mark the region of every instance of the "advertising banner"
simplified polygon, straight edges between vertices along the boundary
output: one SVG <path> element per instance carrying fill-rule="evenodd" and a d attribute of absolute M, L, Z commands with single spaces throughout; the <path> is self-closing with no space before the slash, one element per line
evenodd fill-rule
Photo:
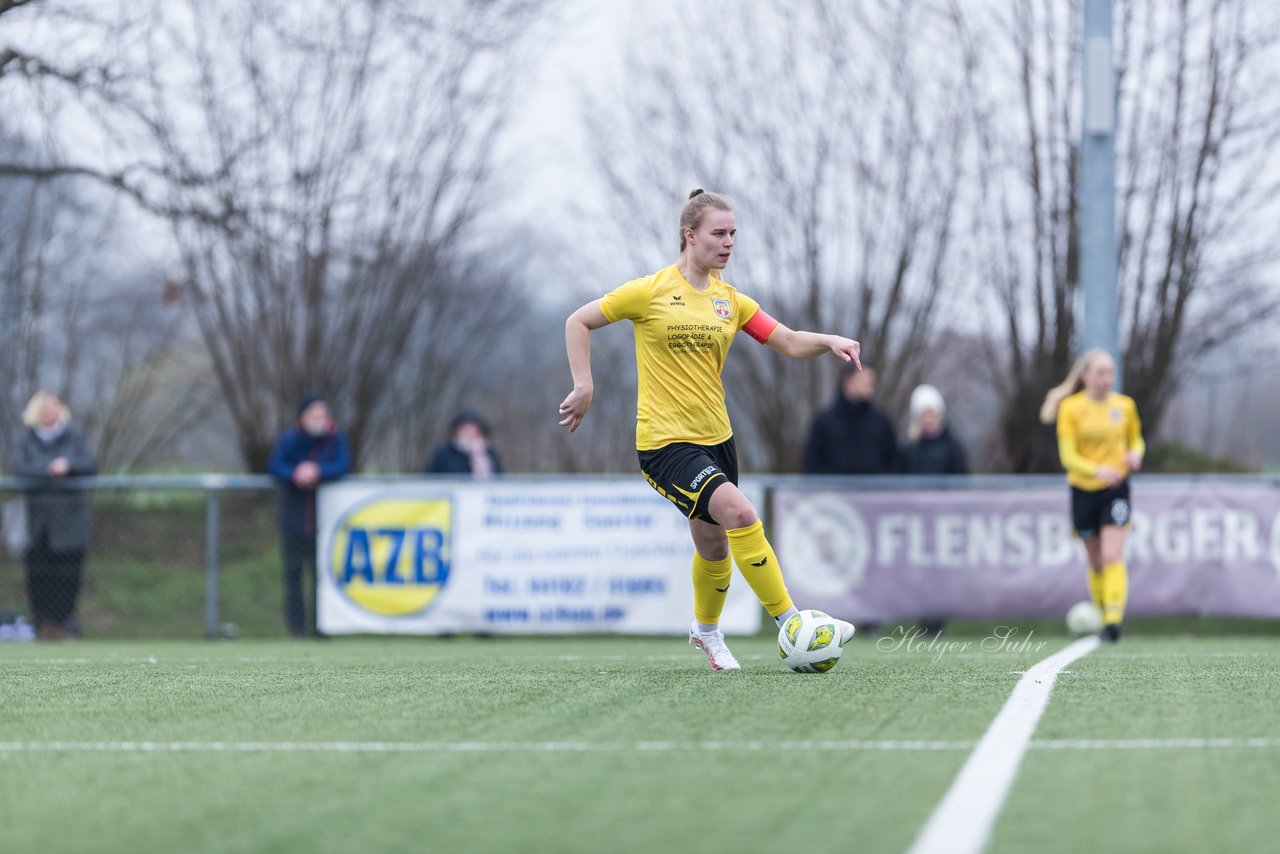
<path fill-rule="evenodd" d="M 533 634 L 599 633 L 684 634 L 692 618 L 691 564 L 693 547 L 685 517 L 639 479 L 632 481 L 357 481 L 327 485 L 321 490 L 318 505 L 317 609 L 319 630 L 328 634 L 369 633 L 395 634 L 486 633 Z M 726 633 L 755 633 L 760 628 L 761 608 L 748 586 L 740 581 L 731 585 L 721 625 Z M 745 483 L 743 488 L 754 503 L 761 501 L 761 491 Z"/>
<path fill-rule="evenodd" d="M 781 488 L 773 492 L 772 534 L 794 599 L 804 607 L 819 608 L 850 619 L 875 622 L 940 618 L 1062 617 L 1072 604 L 1087 599 L 1084 546 L 1072 537 L 1067 486 L 1016 490 L 894 491 L 867 492 Z M 1280 490 L 1265 484 L 1145 484 L 1137 477 L 1132 488 L 1132 523 L 1127 545 L 1130 588 L 1129 615 L 1187 614 L 1280 617 Z"/>

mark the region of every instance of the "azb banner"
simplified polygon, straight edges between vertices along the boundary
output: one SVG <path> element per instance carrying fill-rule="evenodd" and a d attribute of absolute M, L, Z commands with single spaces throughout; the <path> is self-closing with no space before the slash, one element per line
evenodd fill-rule
<path fill-rule="evenodd" d="M 585 633 L 684 634 L 692 617 L 691 563 L 693 548 L 685 517 L 642 481 L 363 481 L 329 484 L 321 490 L 318 503 L 317 607 L 319 629 L 325 633 L 433 634 L 450 633 L 559 634 Z M 761 607 L 741 579 L 730 588 L 722 621 L 726 633 L 756 633 L 760 627 Z M 760 491 L 745 483 L 743 488 L 754 502 L 760 502 Z"/>
<path fill-rule="evenodd" d="M 849 619 L 874 622 L 942 618 L 1062 617 L 1072 604 L 1087 599 L 1084 547 L 1072 534 L 1067 487 L 1016 490 L 874 491 L 776 489 L 772 497 L 774 542 L 794 599 Z M 1280 617 L 1280 490 L 1266 484 L 1144 483 L 1137 477 L 1132 488 L 1132 520 L 1127 542 L 1130 590 L 1128 613 L 1135 615 L 1187 614 Z"/>

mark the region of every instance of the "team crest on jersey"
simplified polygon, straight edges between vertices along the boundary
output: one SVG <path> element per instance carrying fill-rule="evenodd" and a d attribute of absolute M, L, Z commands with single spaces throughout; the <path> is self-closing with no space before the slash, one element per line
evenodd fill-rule
<path fill-rule="evenodd" d="M 732 314 L 728 299 L 711 298 L 712 305 L 717 316 L 723 319 L 728 319 Z"/>
<path fill-rule="evenodd" d="M 1118 424 L 1124 420 L 1124 412 L 1119 408 L 1110 408 L 1110 418 L 1113 423 Z"/>

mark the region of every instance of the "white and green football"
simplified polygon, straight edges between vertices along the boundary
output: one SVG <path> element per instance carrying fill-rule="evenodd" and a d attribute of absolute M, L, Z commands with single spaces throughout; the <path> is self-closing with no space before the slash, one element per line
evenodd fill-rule
<path fill-rule="evenodd" d="M 1091 601 L 1081 601 L 1071 607 L 1066 616 L 1066 623 L 1069 631 L 1076 634 L 1085 634 L 1096 633 L 1103 628 L 1103 615 L 1096 605 Z"/>
<path fill-rule="evenodd" d="M 843 651 L 841 634 L 834 619 L 824 612 L 815 610 L 803 610 L 790 617 L 780 628 L 778 638 L 779 653 L 784 663 L 794 671 L 806 673 L 826 673 L 836 666 Z"/>

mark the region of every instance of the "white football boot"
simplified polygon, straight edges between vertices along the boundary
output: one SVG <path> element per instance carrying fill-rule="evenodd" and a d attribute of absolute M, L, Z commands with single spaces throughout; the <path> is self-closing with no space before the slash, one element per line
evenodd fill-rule
<path fill-rule="evenodd" d="M 693 621 L 689 634 L 689 643 L 706 653 L 713 669 L 717 671 L 724 671 L 741 670 L 740 665 L 726 645 L 723 632 L 719 630 L 708 633 L 699 632 L 697 622 Z"/>
<path fill-rule="evenodd" d="M 842 639 L 841 644 L 843 646 L 851 642 L 854 636 L 856 631 L 855 627 L 852 623 L 833 618 L 837 626 L 840 630 Z"/>

